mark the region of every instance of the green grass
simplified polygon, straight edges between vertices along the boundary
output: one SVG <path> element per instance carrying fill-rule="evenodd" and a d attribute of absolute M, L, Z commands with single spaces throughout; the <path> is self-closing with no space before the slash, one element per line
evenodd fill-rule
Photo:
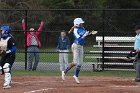
<path fill-rule="evenodd" d="M 40 53 L 40 62 L 58 62 L 59 58 L 59 53 Z M 17 53 L 16 56 L 16 61 L 19 62 L 24 62 L 25 60 L 25 54 L 23 53 Z M 97 59 L 89 58 L 84 58 L 84 62 L 97 62 Z M 49 48 L 45 49 L 40 49 L 40 51 L 53 52 L 55 52 L 55 48 Z M 91 51 L 92 50 L 97 50 L 97 48 L 90 47 L 86 47 L 83 49 L 87 52 Z M 69 56 L 69 62 L 72 62 L 73 57 L 72 59 L 72 53 L 70 53 Z M 97 54 L 84 54 L 84 56 L 92 56 L 96 55 L 97 57 Z M 23 51 L 25 50 L 21 50 L 19 51 Z"/>
<path fill-rule="evenodd" d="M 135 77 L 135 72 L 131 71 L 108 71 L 94 72 L 90 71 L 86 72 L 81 71 L 80 76 L 106 76 L 121 77 Z M 18 70 L 13 70 L 12 72 L 14 77 L 15 76 L 60 76 L 61 73 L 58 71 L 32 71 Z M 74 72 L 70 72 L 66 75 L 71 76 L 75 73 Z"/>

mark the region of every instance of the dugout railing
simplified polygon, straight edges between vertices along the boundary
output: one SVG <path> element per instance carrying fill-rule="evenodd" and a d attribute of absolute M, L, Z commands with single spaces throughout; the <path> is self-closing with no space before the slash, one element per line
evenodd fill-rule
<path fill-rule="evenodd" d="M 105 37 L 105 49 L 104 53 L 108 55 L 105 55 L 104 59 L 106 60 L 104 66 L 105 70 L 134 70 L 133 67 L 133 62 L 128 61 L 128 58 L 125 56 L 131 52 L 129 51 L 133 49 L 134 37 Z M 98 62 L 97 63 L 93 63 L 93 70 L 101 70 L 102 64 L 102 56 L 100 55 L 96 56 L 85 56 L 85 58 L 97 58 L 98 60 Z M 102 53 L 102 38 L 101 36 L 97 36 L 96 39 L 97 45 L 93 45 L 93 47 L 99 48 L 99 51 L 89 51 L 92 53 Z M 123 49 L 125 51 L 123 51 L 119 49 Z"/>

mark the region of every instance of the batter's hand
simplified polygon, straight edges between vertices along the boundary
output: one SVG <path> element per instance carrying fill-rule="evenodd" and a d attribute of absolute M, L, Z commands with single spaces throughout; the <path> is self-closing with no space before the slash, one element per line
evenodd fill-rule
<path fill-rule="evenodd" d="M 90 35 L 94 35 L 98 33 L 98 31 L 94 31 L 94 29 L 91 33 L 90 31 Z"/>

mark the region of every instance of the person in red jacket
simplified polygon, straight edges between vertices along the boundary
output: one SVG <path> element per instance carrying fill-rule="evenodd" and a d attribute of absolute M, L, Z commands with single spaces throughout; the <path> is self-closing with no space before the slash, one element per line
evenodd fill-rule
<path fill-rule="evenodd" d="M 39 60 L 39 55 L 38 51 L 39 53 L 39 49 L 41 46 L 41 44 L 38 37 L 42 29 L 44 24 L 43 21 L 41 23 L 37 31 L 35 32 L 34 28 L 30 28 L 30 30 L 28 31 L 26 31 L 26 24 L 24 18 L 22 21 L 22 27 L 27 38 L 25 39 L 27 40 L 26 43 L 28 55 L 28 70 L 33 70 L 34 72 L 37 68 Z M 35 61 L 33 65 L 32 62 L 33 64 L 33 59 L 35 58 Z"/>

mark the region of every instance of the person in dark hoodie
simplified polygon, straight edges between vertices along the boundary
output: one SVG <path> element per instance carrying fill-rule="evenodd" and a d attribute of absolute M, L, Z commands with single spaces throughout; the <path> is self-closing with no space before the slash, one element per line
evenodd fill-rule
<path fill-rule="evenodd" d="M 69 52 L 69 47 L 70 47 L 70 41 L 69 41 L 69 37 L 66 35 L 66 32 L 64 30 L 60 33 L 60 37 L 58 39 L 57 49 L 59 53 L 59 63 L 60 63 L 60 70 L 61 72 L 64 71 L 68 67 L 68 53 L 67 52 Z M 65 53 L 66 52 L 66 53 Z"/>

